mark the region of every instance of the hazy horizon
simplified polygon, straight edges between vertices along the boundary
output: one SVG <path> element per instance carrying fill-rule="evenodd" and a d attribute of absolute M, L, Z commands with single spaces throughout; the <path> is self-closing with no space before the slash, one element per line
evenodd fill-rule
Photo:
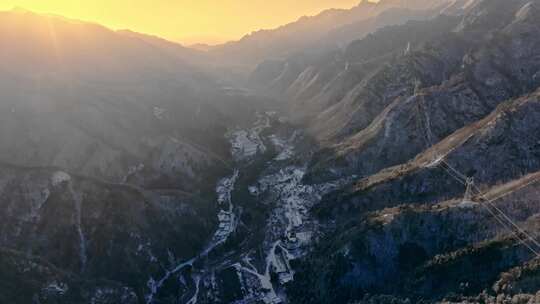
<path fill-rule="evenodd" d="M 283 0 L 266 3 L 262 1 L 236 1 L 232 4 L 227 1 L 217 5 L 208 0 L 200 1 L 196 4 L 179 1 L 172 3 L 166 0 L 161 0 L 151 3 L 139 3 L 135 5 L 124 1 L 107 2 L 101 1 L 95 1 L 90 4 L 73 1 L 58 0 L 48 1 L 24 0 L 3 1 L 0 5 L 1 12 L 20 7 L 36 13 L 57 15 L 72 19 L 96 23 L 115 30 L 121 30 L 125 29 L 156 36 L 188 46 L 198 44 L 215 45 L 237 40 L 252 32 L 265 29 L 272 29 L 295 21 L 304 16 L 313 16 L 327 9 L 338 8 L 350 8 L 359 4 L 361 0 L 307 0 L 297 1 L 293 4 Z"/>

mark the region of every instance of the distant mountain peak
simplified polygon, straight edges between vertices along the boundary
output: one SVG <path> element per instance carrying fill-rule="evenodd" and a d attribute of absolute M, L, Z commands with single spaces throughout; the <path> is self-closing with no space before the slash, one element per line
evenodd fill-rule
<path fill-rule="evenodd" d="M 204 43 L 197 43 L 195 44 L 189 45 L 188 47 L 192 49 L 206 52 L 210 50 L 216 46 Z"/>
<path fill-rule="evenodd" d="M 369 0 L 361 0 L 358 5 L 358 6 L 365 5 L 372 5 L 377 4 L 377 2 Z M 385 0 L 380 0 L 383 1 Z"/>
<path fill-rule="evenodd" d="M 18 6 L 14 6 L 11 10 L 12 12 L 27 13 L 33 13 L 33 12 L 25 8 Z"/>
<path fill-rule="evenodd" d="M 11 10 L 1 11 L 0 12 L 12 14 L 25 15 L 37 15 L 39 14 L 34 11 L 30 10 L 20 6 L 14 6 Z"/>

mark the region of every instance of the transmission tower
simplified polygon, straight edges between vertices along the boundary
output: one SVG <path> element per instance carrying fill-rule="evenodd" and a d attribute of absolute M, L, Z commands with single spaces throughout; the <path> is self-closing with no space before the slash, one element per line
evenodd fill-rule
<path fill-rule="evenodd" d="M 464 195 L 463 202 L 470 203 L 474 202 L 473 201 L 473 196 L 474 182 L 474 178 L 472 177 L 467 177 L 466 180 L 466 190 Z"/>

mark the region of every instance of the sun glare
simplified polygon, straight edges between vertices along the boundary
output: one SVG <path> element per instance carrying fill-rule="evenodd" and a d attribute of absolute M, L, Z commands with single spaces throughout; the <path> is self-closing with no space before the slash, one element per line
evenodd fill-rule
<path fill-rule="evenodd" d="M 358 4 L 360 0 L 280 0 L 274 1 L 252 0 L 248 1 L 230 0 L 219 1 L 207 0 L 196 1 L 186 0 L 161 0 L 155 1 L 105 0 L 83 1 L 61 0 L 5 0 L 0 3 L 0 10 L 8 10 L 14 7 L 20 7 L 40 13 L 55 14 L 70 18 L 96 22 L 115 29 L 127 29 L 157 35 L 172 40 L 188 44 L 195 43 L 205 43 L 214 44 L 241 37 L 249 32 L 265 28 L 272 28 L 295 20 L 304 15 L 313 15 L 325 9 L 338 7 L 347 8 Z"/>

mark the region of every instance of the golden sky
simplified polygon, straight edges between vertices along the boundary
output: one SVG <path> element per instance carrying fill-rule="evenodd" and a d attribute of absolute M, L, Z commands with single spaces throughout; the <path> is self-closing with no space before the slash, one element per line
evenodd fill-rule
<path fill-rule="evenodd" d="M 226 40 L 237 39 L 249 32 L 264 28 L 272 28 L 295 20 L 304 15 L 313 15 L 327 8 L 349 8 L 359 3 L 361 0 L 0 0 L 0 10 L 7 10 L 18 7 L 41 13 L 47 13 L 60 15 L 70 18 L 96 22 L 114 29 L 130 29 L 135 31 L 157 35 L 172 40 L 188 44 L 199 42 L 210 43 L 218 43 Z"/>

